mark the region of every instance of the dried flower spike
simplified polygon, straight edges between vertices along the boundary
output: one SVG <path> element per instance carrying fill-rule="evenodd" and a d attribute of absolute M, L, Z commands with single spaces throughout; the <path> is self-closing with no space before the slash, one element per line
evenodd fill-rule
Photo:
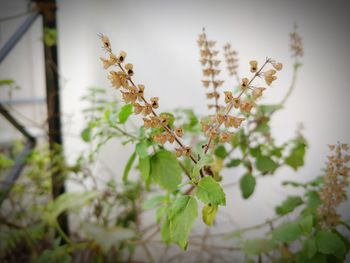
<path fill-rule="evenodd" d="M 326 175 L 324 178 L 324 184 L 323 188 L 319 194 L 322 202 L 317 211 L 319 218 L 323 220 L 322 226 L 325 228 L 335 227 L 339 222 L 340 218 L 336 211 L 337 206 L 345 200 L 346 194 L 346 190 L 349 184 L 349 172 L 350 170 L 347 164 L 350 160 L 349 156 L 346 151 L 348 150 L 347 144 L 343 148 L 341 143 L 336 144 L 338 145 L 330 145 L 329 148 L 334 154 L 328 157 L 329 160 L 327 166 Z"/>

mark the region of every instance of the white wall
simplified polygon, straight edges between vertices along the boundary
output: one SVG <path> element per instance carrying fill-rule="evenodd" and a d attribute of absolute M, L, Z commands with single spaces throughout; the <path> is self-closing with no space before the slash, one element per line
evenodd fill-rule
<path fill-rule="evenodd" d="M 310 146 L 307 154 L 305 167 L 296 173 L 289 169 L 283 169 L 274 177 L 264 178 L 259 181 L 257 191 L 249 201 L 242 201 L 238 189 L 232 190 L 232 197 L 228 197 L 228 206 L 234 218 L 241 226 L 260 222 L 265 215 L 271 215 L 273 207 L 285 193 L 280 189 L 279 181 L 288 179 L 307 180 L 320 174 L 328 151 L 327 144 L 339 141 L 350 142 L 349 125 L 347 119 L 350 77 L 348 64 L 350 60 L 348 29 L 350 18 L 346 13 L 345 2 L 330 3 L 318 2 L 312 5 L 310 1 L 203 1 L 67 1 L 59 1 L 60 59 L 62 74 L 69 80 L 63 88 L 63 107 L 65 114 L 72 114 L 71 123 L 65 127 L 72 132 L 79 132 L 84 121 L 80 112 L 79 98 L 86 92 L 86 87 L 93 85 L 109 87 L 106 72 L 101 68 L 99 57 L 102 53 L 96 33 L 104 33 L 110 37 L 114 50 L 126 50 L 128 54 L 127 61 L 134 64 L 136 81 L 147 86 L 147 96 L 156 95 L 160 97 L 160 111 L 180 107 L 193 107 L 202 114 L 206 113 L 205 91 L 201 86 L 201 72 L 198 60 L 199 56 L 196 42 L 197 36 L 205 25 L 209 37 L 216 40 L 220 46 L 229 41 L 239 51 L 240 63 L 240 75 L 248 74 L 248 61 L 252 59 L 264 60 L 265 56 L 270 56 L 284 63 L 285 67 L 274 86 L 266 92 L 264 102 L 279 102 L 287 90 L 290 82 L 292 69 L 289 48 L 289 35 L 294 23 L 298 23 L 305 46 L 305 56 L 295 92 L 286 105 L 286 109 L 276 114 L 273 120 L 273 134 L 280 143 L 294 136 L 298 123 L 302 122 L 305 127 L 305 134 Z M 106 147 L 103 159 L 111 169 L 120 175 L 124 164 L 132 150 L 115 142 Z M 67 154 L 74 154 L 80 151 L 82 147 L 77 138 L 65 137 Z"/>

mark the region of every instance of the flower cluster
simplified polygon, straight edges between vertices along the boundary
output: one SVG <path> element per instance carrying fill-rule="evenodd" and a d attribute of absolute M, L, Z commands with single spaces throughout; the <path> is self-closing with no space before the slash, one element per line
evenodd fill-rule
<path fill-rule="evenodd" d="M 230 76 L 236 76 L 237 79 L 239 79 L 237 70 L 238 68 L 238 55 L 237 51 L 234 50 L 233 51 L 230 43 L 228 43 L 223 46 L 225 60 L 227 65 L 227 69 Z"/>
<path fill-rule="evenodd" d="M 207 40 L 207 38 L 204 28 L 203 33 L 199 35 L 198 41 L 197 42 L 200 49 L 200 55 L 201 59 L 200 61 L 203 68 L 202 71 L 205 79 L 202 82 L 205 88 L 212 87 L 213 91 L 206 93 L 208 99 L 214 99 L 216 104 L 208 104 L 209 109 L 215 108 L 216 112 L 220 111 L 221 108 L 218 101 L 219 101 L 220 95 L 218 91 L 217 93 L 217 89 L 225 82 L 222 80 L 218 80 L 214 78 L 221 72 L 218 67 L 221 62 L 217 57 L 219 51 L 215 50 L 214 49 L 216 42 Z"/>
<path fill-rule="evenodd" d="M 292 53 L 292 57 L 296 58 L 301 57 L 302 57 L 304 53 L 303 46 L 302 38 L 301 37 L 297 31 L 297 27 L 295 24 L 294 28 L 294 32 L 290 33 L 290 42 L 291 40 L 290 48 Z"/>
<path fill-rule="evenodd" d="M 177 156 L 185 155 L 191 158 L 195 163 L 196 161 L 192 155 L 192 151 L 191 147 L 184 146 L 184 144 L 179 139 L 184 136 L 182 128 L 176 128 L 172 130 L 169 124 L 169 116 L 165 114 L 158 115 L 155 111 L 159 106 L 159 97 L 152 97 L 147 101 L 144 95 L 145 87 L 142 83 L 137 85 L 133 82 L 132 77 L 134 74 L 134 68 L 132 64 L 124 64 L 127 55 L 125 51 L 120 51 L 118 56 L 113 53 L 110 42 L 107 36 L 103 35 L 99 35 L 103 45 L 103 48 L 107 53 L 108 58 L 100 58 L 105 69 L 109 69 L 110 67 L 114 66 L 118 69 L 109 71 L 108 79 L 110 80 L 112 87 L 120 90 L 124 103 L 131 103 L 133 106 L 134 114 L 143 114 L 144 128 L 157 128 L 162 129 L 162 132 L 153 136 L 154 141 L 162 145 L 167 142 L 172 143 L 177 142 L 180 148 L 175 148 Z"/>
<path fill-rule="evenodd" d="M 328 161 L 327 166 L 326 175 L 324 179 L 324 184 L 323 188 L 320 193 L 320 199 L 322 200 L 322 204 L 317 208 L 318 216 L 322 219 L 324 228 L 335 226 L 339 222 L 340 218 L 336 211 L 337 206 L 342 202 L 345 201 L 346 195 L 346 189 L 349 184 L 348 178 L 350 169 L 347 165 L 350 160 L 350 155 L 348 155 L 349 146 L 346 144 L 342 144 L 338 143 L 337 145 L 328 145 L 333 155 L 328 156 Z"/>
<path fill-rule="evenodd" d="M 254 81 L 257 77 L 264 78 L 266 84 L 270 86 L 273 81 L 277 79 L 276 72 L 282 69 L 282 64 L 268 58 L 263 65 L 259 69 L 258 62 L 254 60 L 249 62 L 250 66 L 250 70 L 254 75 L 250 78 L 242 78 L 240 85 L 240 93 L 236 96 L 233 95 L 232 91 L 225 91 L 225 103 L 226 105 L 223 111 L 216 114 L 210 117 L 209 121 L 202 121 L 202 131 L 210 138 L 207 144 L 203 146 L 206 152 L 207 152 L 212 141 L 218 138 L 221 143 L 230 141 L 234 133 L 228 130 L 232 127 L 237 129 L 245 119 L 244 116 L 250 113 L 253 108 L 256 104 L 256 100 L 264 94 L 265 87 L 258 87 L 254 85 Z M 230 113 L 233 108 L 240 110 L 241 117 L 232 116 Z M 242 97 L 247 91 L 251 91 L 251 94 L 244 99 Z M 269 63 L 273 68 L 266 70 L 264 69 Z M 225 129 L 221 130 L 219 129 L 224 124 Z"/>

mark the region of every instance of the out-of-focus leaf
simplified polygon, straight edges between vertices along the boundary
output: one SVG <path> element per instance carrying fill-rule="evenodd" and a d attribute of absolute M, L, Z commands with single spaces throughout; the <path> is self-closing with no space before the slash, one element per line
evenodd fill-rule
<path fill-rule="evenodd" d="M 55 224 L 57 217 L 62 213 L 68 210 L 76 210 L 86 205 L 94 199 L 98 197 L 100 193 L 96 191 L 88 191 L 86 192 L 70 192 L 62 194 L 56 199 L 49 202 L 45 208 L 43 216 L 46 221 L 51 224 Z"/>
<path fill-rule="evenodd" d="M 163 202 L 165 200 L 165 196 L 163 195 L 157 195 L 153 196 L 144 202 L 143 201 L 142 208 L 146 210 L 151 209 L 157 206 Z"/>
<path fill-rule="evenodd" d="M 214 154 L 216 154 L 214 155 L 222 159 L 226 158 L 226 157 L 228 153 L 226 149 L 223 145 L 219 145 L 215 150 Z"/>
<path fill-rule="evenodd" d="M 203 207 L 202 212 L 202 218 L 203 222 L 209 226 L 213 225 L 218 210 L 218 206 L 216 205 L 211 204 L 207 204 Z"/>
<path fill-rule="evenodd" d="M 254 176 L 250 173 L 246 173 L 245 176 L 244 174 L 240 180 L 240 186 L 242 197 L 245 199 L 249 198 L 253 193 L 255 189 L 256 184 L 256 180 Z"/>
<path fill-rule="evenodd" d="M 120 110 L 118 115 L 119 121 L 119 123 L 124 124 L 132 113 L 133 112 L 133 108 L 132 104 L 127 104 L 123 106 Z"/>
<path fill-rule="evenodd" d="M 289 156 L 285 158 L 285 163 L 291 167 L 295 170 L 304 165 L 304 158 L 306 150 L 306 144 L 305 140 L 301 139 L 298 139 L 295 143 L 294 147 L 291 150 Z"/>
<path fill-rule="evenodd" d="M 128 176 L 134 162 L 136 157 L 136 152 L 133 152 L 128 161 L 126 165 L 125 166 L 123 174 L 123 178 L 122 178 L 124 183 L 126 183 L 128 180 Z"/>
<path fill-rule="evenodd" d="M 277 206 L 275 210 L 278 215 L 284 215 L 289 213 L 293 211 L 296 207 L 297 207 L 304 203 L 303 202 L 302 198 L 298 196 L 290 196 L 279 206 Z"/>
<path fill-rule="evenodd" d="M 89 222 L 85 222 L 82 224 L 82 228 L 86 235 L 91 239 L 106 253 L 113 247 L 117 246 L 122 242 L 130 239 L 136 236 L 133 230 L 127 228 L 117 227 L 103 227 L 102 225 L 94 224 Z"/>
<path fill-rule="evenodd" d="M 278 168 L 278 164 L 269 157 L 267 156 L 258 156 L 258 157 L 256 160 L 256 168 L 263 173 L 272 173 Z"/>
<path fill-rule="evenodd" d="M 344 244 L 340 238 L 334 233 L 331 232 L 327 230 L 320 230 L 316 235 L 316 241 L 317 247 L 319 252 L 321 252 L 325 254 L 331 254 L 335 256 L 339 259 L 343 259 L 344 255 L 345 255 L 346 249 Z"/>
<path fill-rule="evenodd" d="M 273 240 L 265 239 L 250 239 L 252 240 L 247 240 L 243 242 L 242 247 L 242 251 L 247 254 L 250 255 L 259 255 L 263 253 L 266 253 L 275 249 L 276 248 L 276 244 Z"/>
<path fill-rule="evenodd" d="M 294 241 L 299 238 L 299 237 L 302 233 L 298 222 L 296 221 L 293 221 L 289 222 L 283 223 L 276 228 L 272 231 L 272 239 L 276 241 L 284 242 L 289 243 Z"/>

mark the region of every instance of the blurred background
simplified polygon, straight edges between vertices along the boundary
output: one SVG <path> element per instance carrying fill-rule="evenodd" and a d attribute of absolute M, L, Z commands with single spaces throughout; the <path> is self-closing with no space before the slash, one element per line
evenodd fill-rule
<path fill-rule="evenodd" d="M 294 136 L 299 126 L 303 125 L 303 132 L 309 144 L 304 167 L 296 172 L 289 168 L 281 168 L 275 175 L 259 179 L 255 194 L 247 201 L 242 199 L 237 185 L 229 190 L 225 212 L 229 217 L 228 223 L 240 227 L 256 224 L 273 215 L 273 207 L 287 194 L 280 186 L 281 181 L 292 179 L 306 181 L 320 175 L 328 152 L 327 144 L 350 141 L 350 127 L 348 114 L 350 110 L 349 97 L 350 27 L 349 4 L 345 1 L 262 1 L 258 0 L 232 1 L 153 1 L 57 0 L 57 24 L 59 75 L 64 153 L 68 163 L 89 147 L 79 139 L 85 122 L 82 111 L 86 105 L 81 99 L 89 87 L 101 87 L 107 89 L 110 95 L 119 97 L 118 92 L 112 89 L 107 78 L 107 73 L 102 67 L 99 57 L 104 54 L 98 36 L 99 32 L 109 36 L 114 51 L 125 50 L 128 54 L 126 61 L 134 64 L 135 80 L 146 85 L 146 96 L 160 96 L 160 111 L 170 111 L 176 107 L 191 108 L 203 115 L 208 114 L 205 91 L 201 83 L 202 75 L 197 38 L 204 26 L 209 39 L 216 40 L 218 49 L 228 42 L 238 51 L 240 76 L 247 76 L 249 72 L 249 61 L 255 59 L 261 62 L 269 56 L 285 64 L 273 86 L 266 92 L 262 101 L 270 103 L 279 102 L 287 91 L 291 82 L 293 65 L 289 49 L 289 34 L 296 23 L 303 40 L 305 54 L 301 61 L 302 65 L 294 92 L 283 109 L 277 113 L 272 121 L 272 133 L 280 143 Z M 45 136 L 41 128 L 46 127 L 45 82 L 42 21 L 40 17 L 0 65 L 0 79 L 13 79 L 20 88 L 10 93 L 5 89 L 0 90 L 0 102 L 12 100 L 11 109 L 32 133 L 38 136 Z M 94 171 L 101 176 L 113 176 L 121 179 L 125 163 L 133 150 L 133 146 L 123 146 L 118 140 L 111 140 L 101 151 Z M 0 0 L 0 49 L 26 17 L 16 15 L 28 12 L 29 0 Z M 19 136 L 4 119 L 0 118 L 0 143 L 4 144 Z M 220 76 L 226 80 L 224 88 L 234 89 L 234 81 L 223 71 Z M 236 182 L 240 178 L 233 174 L 228 173 L 223 175 L 227 182 Z M 350 218 L 350 211 L 345 203 L 340 210 L 346 218 Z M 137 125 L 139 117 L 132 117 Z M 75 185 L 68 185 L 68 189 L 74 189 Z"/>

